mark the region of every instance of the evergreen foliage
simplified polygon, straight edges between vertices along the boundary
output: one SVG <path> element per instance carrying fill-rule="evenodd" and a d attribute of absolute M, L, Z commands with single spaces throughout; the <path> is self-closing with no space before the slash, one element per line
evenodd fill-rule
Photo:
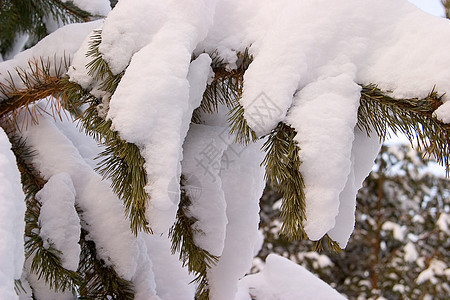
<path fill-rule="evenodd" d="M 66 270 L 61 263 L 61 252 L 54 248 L 51 244 L 47 247 L 39 233 L 40 232 L 39 217 L 41 204 L 36 199 L 36 194 L 46 183 L 31 162 L 34 152 L 26 145 L 26 141 L 21 138 L 19 132 L 13 127 L 9 134 L 13 152 L 16 156 L 18 166 L 22 176 L 22 182 L 26 196 L 26 202 L 27 210 L 25 216 L 26 227 L 25 232 L 25 244 L 26 258 L 32 261 L 30 271 L 48 284 L 49 288 L 57 292 L 71 291 L 74 295 L 78 294 L 80 299 L 105 299 L 109 297 L 113 299 L 133 299 L 134 295 L 131 283 L 119 277 L 114 269 L 98 258 L 95 243 L 87 238 L 87 229 L 82 229 L 79 243 L 81 247 L 80 263 L 77 271 Z M 77 212 L 82 216 L 82 211 Z"/>
<path fill-rule="evenodd" d="M 207 270 L 218 261 L 218 257 L 212 255 L 207 251 L 196 245 L 194 241 L 194 230 L 192 226 L 197 220 L 189 215 L 186 211 L 190 205 L 191 201 L 184 187 L 185 185 L 185 179 L 182 175 L 181 182 L 181 199 L 177 213 L 177 221 L 171 229 L 169 233 L 172 243 L 172 254 L 179 253 L 179 258 L 183 265 L 183 266 L 187 266 L 189 272 L 194 273 L 196 277 L 193 282 L 197 283 L 196 299 L 201 300 L 209 299 L 209 291 L 207 277 Z"/>
<path fill-rule="evenodd" d="M 39 279 L 44 279 L 52 290 L 63 292 L 67 290 L 75 291 L 76 285 L 80 283 L 81 279 L 78 273 L 64 268 L 61 263 L 60 252 L 51 245 L 48 247 L 44 247 L 44 242 L 39 234 L 40 228 L 38 220 L 41 206 L 35 197 L 37 192 L 44 186 L 45 180 L 41 178 L 30 162 L 33 152 L 26 146 L 26 142 L 14 133 L 10 133 L 10 137 L 13 147 L 12 149 L 17 159 L 17 163 L 20 169 L 22 177 L 22 181 L 26 195 L 26 202 L 27 210 L 25 216 L 26 227 L 25 230 L 25 244 L 26 258 L 31 260 L 31 266 L 30 271 L 36 274 Z"/>
<path fill-rule="evenodd" d="M 106 148 L 99 156 L 99 165 L 97 170 L 104 176 L 112 179 L 112 187 L 114 191 L 124 202 L 127 214 L 130 220 L 130 227 L 135 235 L 141 230 L 148 232 L 152 232 L 145 217 L 145 206 L 149 198 L 144 189 L 147 182 L 147 177 L 143 167 L 144 161 L 137 146 L 122 140 L 117 132 L 111 129 L 111 121 L 105 119 L 105 115 L 99 117 L 99 111 L 103 109 L 103 105 L 108 105 L 109 99 L 114 92 L 122 77 L 124 72 L 114 75 L 107 64 L 101 56 L 98 47 L 101 41 L 101 31 L 97 31 L 92 34 L 90 46 L 87 56 L 92 57 L 92 61 L 86 66 L 89 70 L 88 74 L 94 78 L 99 84 L 98 89 L 104 91 L 106 99 L 99 99 L 83 89 L 75 83 L 70 83 L 74 89 L 67 97 L 72 102 L 74 107 L 79 107 L 84 104 L 90 105 L 79 118 L 86 133 L 92 136 L 99 142 L 104 144 Z"/>
<path fill-rule="evenodd" d="M 15 43 L 21 35 L 30 35 L 26 46 L 30 47 L 50 33 L 47 22 L 50 20 L 64 24 L 91 20 L 94 16 L 87 12 L 79 8 L 70 1 L 50 0 L 27 1 L 17 0 L 9 0 L 7 1 L 0 1 L 0 33 L 0 55 L 6 58 L 13 49 Z"/>
<path fill-rule="evenodd" d="M 66 74 L 70 61 L 68 57 L 58 60 L 41 57 L 29 62 L 28 68 L 15 70 L 22 84 L 15 84 L 12 73 L 0 86 L 0 118 L 2 127 L 8 128 L 27 196 L 26 233 L 26 245 L 27 257 L 33 260 L 31 270 L 46 281 L 50 287 L 56 291 L 71 290 L 78 293 L 82 299 L 133 299 L 132 283 L 119 277 L 113 267 L 107 265 L 97 257 L 96 243 L 88 239 L 89 231 L 84 227 L 80 239 L 82 249 L 80 266 L 76 272 L 64 269 L 61 265 L 60 253 L 51 247 L 45 248 L 39 233 L 38 219 L 40 206 L 34 195 L 46 184 L 29 161 L 32 152 L 20 138 L 20 128 L 39 121 L 39 106 L 32 104 L 44 98 L 51 99 L 52 110 L 55 117 L 66 111 L 71 113 L 86 133 L 106 147 L 99 155 L 97 171 L 103 176 L 111 180 L 112 191 L 123 201 L 132 232 L 136 235 L 141 231 L 152 233 L 146 214 L 146 208 L 151 200 L 145 189 L 148 184 L 148 177 L 144 168 L 145 161 L 141 154 L 141 146 L 125 141 L 112 127 L 112 122 L 106 118 L 110 100 L 125 72 L 114 74 L 100 52 L 101 34 L 99 30 L 91 34 L 90 48 L 86 55 L 92 60 L 86 66 L 93 83 L 86 89 L 71 81 Z M 192 123 L 202 123 L 202 115 L 216 112 L 221 104 L 229 108 L 229 131 L 236 136 L 236 141 L 245 144 L 264 138 L 265 159 L 262 163 L 266 170 L 265 176 L 269 184 L 280 192 L 282 199 L 280 213 L 282 221 L 280 232 L 290 240 L 308 238 L 302 226 L 305 219 L 305 196 L 300 157 L 301 146 L 294 139 L 296 132 L 290 125 L 281 122 L 266 136 L 259 138 L 246 122 L 244 108 L 239 102 L 243 93 L 244 75 L 253 58 L 246 52 L 238 53 L 237 68 L 229 69 L 217 52 L 211 53 L 214 77 L 208 84 L 201 103 L 192 116 Z M 442 103 L 440 94 L 433 89 L 425 99 L 397 99 L 373 85 L 362 86 L 357 126 L 369 135 L 375 132 L 383 141 L 388 135 L 388 129 L 405 134 L 409 140 L 446 167 L 449 172 L 450 144 L 450 126 L 434 118 L 433 113 Z M 5 32 L 0 39 L 0 54 L 6 58 L 19 35 L 28 34 L 32 37 L 30 46 L 49 32 L 45 20 L 51 18 L 58 22 L 87 21 L 96 17 L 77 8 L 73 3 L 56 0 L 34 1 L 0 1 L 0 32 Z M 185 179 L 181 178 L 181 195 L 176 222 L 170 232 L 173 253 L 178 252 L 181 261 L 195 277 L 197 299 L 208 299 L 209 290 L 207 276 L 208 269 L 219 259 L 195 244 L 193 224 L 197 221 L 186 213 L 191 201 L 183 187 Z M 315 244 L 315 249 L 320 250 L 324 248 L 339 250 L 338 244 L 326 236 Z M 15 117 L 28 111 L 28 122 L 18 124 Z"/>
<path fill-rule="evenodd" d="M 134 299 L 134 293 L 132 283 L 119 277 L 114 269 L 110 266 L 106 266 L 104 262 L 98 259 L 96 254 L 97 250 L 94 242 L 87 239 L 88 232 L 83 229 L 81 233 L 80 241 L 81 247 L 80 265 L 78 271 L 82 277 L 82 281 L 78 288 L 79 299 L 122 299 L 120 300 Z"/>
<path fill-rule="evenodd" d="M 282 196 L 268 186 L 261 200 L 261 217 L 260 230 L 264 233 L 265 242 L 258 256 L 262 261 L 270 253 L 278 253 L 306 267 L 351 299 L 377 299 L 381 297 L 388 299 L 425 299 L 429 296 L 433 299 L 446 299 L 450 288 L 446 276 L 438 267 L 448 268 L 449 232 L 438 224 L 444 220 L 450 209 L 448 200 L 450 196 L 449 179 L 437 177 L 428 170 L 433 164 L 422 154 L 405 145 L 383 146 L 375 164 L 374 171 L 369 175 L 357 197 L 356 223 L 355 230 L 345 250 L 340 253 L 327 251 L 320 254 L 313 252 L 314 244 L 309 241 L 291 241 L 281 234 L 281 210 Z M 431 277 L 424 276 L 431 273 Z M 257 264 L 254 271 L 259 268 Z"/>
<path fill-rule="evenodd" d="M 440 95 L 433 89 L 427 97 L 423 99 L 395 99 L 390 96 L 373 85 L 362 87 L 360 104 L 358 114 L 358 126 L 361 130 L 365 130 L 369 136 L 373 130 L 382 140 L 388 136 L 388 129 L 390 129 L 396 134 L 404 134 L 412 144 L 416 144 L 418 149 L 423 149 L 424 152 L 434 158 L 445 167 L 449 172 L 450 142 L 450 125 L 442 122 L 433 117 L 433 113 L 442 103 Z"/>

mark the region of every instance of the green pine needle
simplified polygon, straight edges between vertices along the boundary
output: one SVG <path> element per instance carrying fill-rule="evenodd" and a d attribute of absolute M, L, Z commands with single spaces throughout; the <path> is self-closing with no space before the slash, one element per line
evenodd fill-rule
<path fill-rule="evenodd" d="M 25 221 L 26 225 L 25 230 L 25 255 L 27 259 L 31 259 L 31 272 L 35 273 L 39 279 L 43 279 L 52 290 L 59 292 L 63 292 L 69 290 L 74 293 L 77 287 L 81 282 L 81 277 L 77 272 L 65 269 L 62 265 L 61 256 L 61 252 L 57 250 L 51 245 L 48 247 L 44 247 L 44 242 L 39 234 L 40 230 L 39 224 L 40 204 L 35 197 L 37 192 L 44 186 L 45 182 L 30 162 L 35 153 L 26 145 L 24 140 L 12 132 L 9 133 L 13 153 L 16 156 L 24 190 L 26 194 L 26 206 Z"/>
<path fill-rule="evenodd" d="M 423 151 L 437 160 L 437 162 L 446 167 L 447 173 L 449 172 L 450 146 L 450 124 L 446 124 L 438 120 L 433 116 L 433 112 L 442 104 L 441 97 L 433 88 L 428 96 L 422 99 L 415 98 L 409 99 L 397 99 L 390 96 L 385 92 L 382 91 L 375 85 L 362 86 L 360 105 L 358 112 L 358 127 L 369 135 L 374 131 L 381 139 L 385 139 L 388 135 L 388 129 L 391 129 L 395 134 L 400 133 L 404 134 L 409 140 L 412 146 L 416 146 L 419 150 Z"/>
<path fill-rule="evenodd" d="M 83 228 L 82 230 L 80 241 L 81 247 L 81 257 L 78 272 L 82 274 L 83 279 L 81 284 L 79 287 L 79 299 L 124 299 L 122 300 L 134 299 L 134 292 L 132 283 L 119 277 L 115 270 L 111 267 L 106 265 L 104 261 L 98 259 L 96 247 L 94 242 L 87 239 L 88 233 Z"/>
<path fill-rule="evenodd" d="M 191 202 L 184 188 L 185 182 L 184 176 L 181 177 L 181 198 L 177 214 L 177 220 L 175 224 L 171 229 L 169 233 L 172 243 L 172 254 L 179 253 L 179 258 L 183 265 L 183 267 L 187 266 L 189 272 L 194 273 L 196 277 L 193 281 L 197 284 L 196 299 L 200 299 L 205 300 L 209 299 L 209 290 L 207 276 L 207 270 L 217 263 L 219 257 L 212 255 L 207 251 L 196 245 L 194 241 L 194 230 L 192 226 L 196 221 L 196 219 L 187 215 L 185 211 L 190 206 Z"/>
<path fill-rule="evenodd" d="M 281 217 L 283 221 L 281 229 L 281 233 L 292 239 L 301 239 L 307 237 L 303 227 L 302 222 L 306 219 L 305 210 L 305 199 L 303 178 L 299 170 L 301 163 L 299 157 L 300 148 L 294 140 L 296 133 L 293 128 L 283 123 L 279 123 L 277 127 L 268 135 L 262 149 L 267 153 L 262 163 L 265 167 L 266 171 L 265 177 L 269 184 L 276 188 L 283 197 L 281 208 Z"/>

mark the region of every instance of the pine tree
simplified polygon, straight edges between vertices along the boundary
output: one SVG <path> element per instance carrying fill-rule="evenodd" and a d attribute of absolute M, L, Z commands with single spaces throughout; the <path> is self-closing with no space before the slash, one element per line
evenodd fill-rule
<path fill-rule="evenodd" d="M 433 162 L 407 145 L 383 146 L 375 163 L 374 170 L 366 180 L 358 195 L 356 217 L 357 221 L 353 235 L 345 251 L 334 253 L 327 251 L 320 253 L 314 252 L 312 243 L 305 241 L 288 241 L 279 231 L 280 218 L 279 213 L 280 196 L 268 187 L 261 201 L 261 229 L 265 236 L 265 243 L 258 257 L 262 260 L 271 252 L 278 253 L 306 267 L 311 270 L 351 299 L 377 299 L 381 297 L 388 299 L 446 299 L 449 292 L 446 271 L 448 267 L 448 230 L 449 196 L 448 179 L 437 176 L 433 173 Z"/>
<path fill-rule="evenodd" d="M 290 87 L 278 95 L 266 94 L 251 84 L 251 78 L 267 79 L 255 70 L 267 61 L 263 56 L 272 51 L 255 51 L 251 41 L 263 28 L 256 30 L 250 38 L 230 32 L 230 40 L 240 42 L 227 48 L 205 34 L 209 30 L 214 33 L 215 3 L 187 1 L 186 7 L 136 1 L 136 6 L 118 3 L 103 23 L 86 21 L 99 19 L 98 8 L 80 9 L 83 2 L 43 1 L 2 1 L 0 54 L 7 60 L 20 49 L 30 47 L 50 32 L 51 18 L 58 26 L 76 21 L 86 23 L 62 27 L 22 56 L 3 62 L 6 72 L 0 75 L 0 124 L 10 141 L 22 179 L 27 209 L 25 216 L 25 269 L 23 278 L 16 282 L 17 288 L 39 297 L 39 293 L 57 293 L 84 299 L 129 299 L 164 293 L 155 285 L 149 243 L 156 243 L 154 239 L 171 240 L 170 249 L 193 276 L 197 299 L 225 297 L 218 274 L 232 259 L 231 248 L 239 233 L 235 226 L 252 223 L 241 231 L 249 234 L 239 246 L 244 263 L 236 264 L 229 281 L 235 290 L 255 249 L 257 216 L 254 202 L 234 201 L 239 196 L 233 190 L 233 183 L 248 182 L 248 190 L 240 193 L 254 201 L 258 199 L 261 191 L 260 161 L 265 171 L 265 179 L 281 193 L 281 232 L 291 239 L 308 238 L 316 239 L 316 248 L 329 247 L 337 250 L 345 246 L 349 228 L 343 233 L 332 232 L 336 212 L 326 213 L 324 226 L 317 221 L 311 207 L 322 201 L 308 201 L 307 191 L 316 185 L 310 183 L 310 161 L 301 156 L 311 150 L 302 140 L 302 118 L 295 117 L 302 96 L 307 97 L 316 83 L 329 91 L 329 99 L 353 99 L 356 92 L 358 103 L 342 103 L 343 110 L 354 110 L 354 114 L 345 114 L 335 106 L 331 107 L 346 123 L 339 125 L 360 144 L 378 142 L 388 136 L 388 129 L 404 134 L 419 148 L 449 169 L 449 126 L 445 121 L 445 91 L 439 91 L 430 84 L 426 93 L 402 97 L 377 82 L 355 82 L 349 74 L 329 75 L 324 82 L 320 76 L 306 86 Z M 68 252 L 79 250 L 77 267 L 69 266 L 67 255 L 59 245 L 65 243 L 47 227 L 44 212 L 47 201 L 44 190 L 64 190 L 56 196 L 71 204 L 63 212 L 73 216 L 75 224 L 70 233 L 79 239 Z M 356 155 L 351 140 L 344 137 L 335 146 L 343 146 L 349 158 L 337 163 L 352 169 L 331 197 L 334 206 L 342 201 L 337 191 L 356 184 L 350 182 L 359 162 L 350 162 Z M 229 11 L 226 17 L 246 18 L 254 9 L 234 10 L 236 6 L 223 2 Z M 84 143 L 91 145 L 92 139 L 101 145 L 95 168 L 91 163 L 92 153 L 83 148 Z M 63 118 L 72 117 L 85 135 L 72 134 Z M 195 190 L 216 192 L 205 203 Z M 51 53 L 53 47 L 62 46 L 52 39 L 65 38 L 61 52 Z M 292 43 L 300 48 L 305 42 L 292 35 Z M 289 103 L 272 100 L 287 94 Z M 211 162 L 205 167 L 199 157 L 200 153 Z M 293 54 L 288 45 L 280 56 Z M 291 2 L 292 8 L 302 12 L 300 4 Z M 264 106 L 268 115 L 256 114 Z M 333 121 L 322 125 L 334 129 Z M 289 70 L 291 62 L 279 66 Z M 226 289 L 232 298 L 237 291 Z M 91 2 L 102 6 L 109 1 Z M 260 147 L 265 156 L 259 161 L 260 153 Z M 227 166 L 234 163 L 232 173 Z M 284 32 L 281 21 L 278 30 Z M 220 249 L 212 241 L 215 237 Z M 206 208 L 213 201 L 215 206 Z"/>

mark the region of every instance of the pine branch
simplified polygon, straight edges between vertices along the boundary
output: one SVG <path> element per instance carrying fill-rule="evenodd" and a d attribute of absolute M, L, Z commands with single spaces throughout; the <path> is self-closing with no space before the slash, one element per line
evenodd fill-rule
<path fill-rule="evenodd" d="M 305 199 L 303 178 L 299 170 L 301 163 L 299 157 L 300 148 L 294 140 L 296 134 L 293 128 L 283 123 L 279 123 L 277 127 L 267 136 L 267 140 L 264 144 L 262 149 L 267 153 L 262 163 L 266 170 L 265 177 L 269 184 L 277 189 L 283 197 L 281 208 L 281 217 L 283 221 L 281 229 L 281 233 L 292 239 L 300 239 L 308 237 L 303 229 L 302 222 L 306 219 L 305 210 Z"/>
<path fill-rule="evenodd" d="M 24 87 L 19 87 L 13 79 L 12 73 L 8 73 L 9 79 L 4 79 L 0 84 L 0 118 L 10 122 L 14 123 L 18 115 L 25 111 L 29 113 L 24 116 L 25 123 L 20 126 L 28 125 L 28 123 L 35 123 L 39 115 L 46 113 L 40 107 L 32 104 L 40 100 L 47 98 L 54 117 L 59 116 L 60 120 L 63 112 L 63 107 L 68 107 L 67 103 L 63 103 L 59 100 L 63 92 L 67 87 L 67 82 L 62 77 L 71 61 L 66 57 L 62 58 L 57 62 L 56 56 L 53 60 L 49 58 L 34 59 L 29 61 L 27 69 L 20 68 L 16 68 L 15 73 Z"/>
<path fill-rule="evenodd" d="M 230 110 L 229 115 L 228 121 L 230 125 L 230 134 L 235 134 L 236 136 L 235 141 L 242 144 L 246 145 L 251 142 L 255 142 L 258 139 L 255 132 L 248 126 L 247 121 L 244 117 L 244 109 L 239 103 L 235 103 L 237 104 Z"/>
<path fill-rule="evenodd" d="M 280 233 L 288 238 L 288 240 L 296 240 L 308 238 L 302 223 L 306 220 L 306 200 L 304 192 L 304 185 L 303 178 L 299 170 L 301 163 L 299 156 L 300 147 L 294 139 L 296 132 L 292 127 L 283 123 L 279 123 L 277 127 L 267 136 L 267 139 L 262 148 L 266 155 L 262 163 L 266 170 L 265 177 L 268 183 L 278 191 L 282 196 L 282 203 L 280 209 L 280 215 L 282 222 Z M 340 246 L 327 235 L 314 243 L 314 251 L 324 251 L 324 243 L 329 250 L 337 252 L 341 251 Z"/>
<path fill-rule="evenodd" d="M 147 176 L 144 167 L 145 162 L 138 147 L 132 143 L 128 143 L 120 139 L 117 132 L 111 130 L 111 120 L 101 122 L 100 126 L 109 131 L 113 132 L 113 139 L 109 136 L 105 138 L 106 149 L 98 155 L 97 159 L 102 159 L 99 163 L 97 169 L 101 175 L 112 179 L 112 188 L 116 195 L 124 201 L 126 214 L 130 220 L 130 225 L 132 232 L 136 235 L 141 230 L 150 233 L 152 232 L 145 215 L 146 205 L 150 199 L 148 195 L 145 191 L 145 187 L 147 183 Z"/>
<path fill-rule="evenodd" d="M 342 250 L 338 243 L 333 240 L 326 234 L 324 237 L 319 240 L 314 242 L 313 250 L 319 252 L 321 252 L 325 250 L 326 249 L 329 251 L 338 253 L 342 251 Z M 325 248 L 324 246 L 325 244 Z"/>
<path fill-rule="evenodd" d="M 213 80 L 207 86 L 202 99 L 201 106 L 194 111 L 193 120 L 194 123 L 201 123 L 201 112 L 208 113 L 212 113 L 217 112 L 219 104 L 226 105 L 230 110 L 228 120 L 231 128 L 230 132 L 236 134 L 236 141 L 247 144 L 251 141 L 256 141 L 256 135 L 247 125 L 246 121 L 243 117 L 244 110 L 239 103 L 243 90 L 243 79 L 245 72 L 252 61 L 253 57 L 249 53 L 247 48 L 243 53 L 238 53 L 237 69 L 230 69 L 217 53 L 211 53 L 212 61 L 212 68 L 215 74 Z"/>
<path fill-rule="evenodd" d="M 44 242 L 39 234 L 40 230 L 39 224 L 40 204 L 35 198 L 36 194 L 44 185 L 45 181 L 35 169 L 31 162 L 31 160 L 34 155 L 33 151 L 26 145 L 25 141 L 10 131 L 9 135 L 12 146 L 12 150 L 17 159 L 17 163 L 21 175 L 23 187 L 26 194 L 26 207 L 25 220 L 26 224 L 25 231 L 25 252 L 26 258 L 32 259 L 31 267 L 30 271 L 36 274 L 39 279 L 44 279 L 50 288 L 58 292 L 63 292 L 70 289 L 74 294 L 77 285 L 81 283 L 81 277 L 77 272 L 65 269 L 62 265 L 61 256 L 61 252 L 56 249 L 51 245 L 48 247 L 44 247 Z"/>
<path fill-rule="evenodd" d="M 362 86 L 360 105 L 358 112 L 358 127 L 369 135 L 374 131 L 382 140 L 388 136 L 388 129 L 390 129 L 395 133 L 401 133 L 407 136 L 412 145 L 416 144 L 417 149 L 425 152 L 436 159 L 436 161 L 446 167 L 447 173 L 449 172 L 450 148 L 450 124 L 446 124 L 433 117 L 433 113 L 442 103 L 440 95 L 433 89 L 428 96 L 422 99 L 413 98 L 411 99 L 397 99 L 390 96 L 373 85 Z"/>
<path fill-rule="evenodd" d="M 142 230 L 146 232 L 152 233 L 145 216 L 146 206 L 150 199 L 145 190 L 147 183 L 147 176 L 144 167 L 145 162 L 138 147 L 121 139 L 118 132 L 111 129 L 112 124 L 111 120 L 106 120 L 98 115 L 98 107 L 99 100 L 81 88 L 78 84 L 72 83 L 68 83 L 65 92 L 63 96 L 69 107 L 73 110 L 80 111 L 81 105 L 88 104 L 89 106 L 78 118 L 78 119 L 86 133 L 94 138 L 100 143 L 106 146 L 106 149 L 98 155 L 97 160 L 99 161 L 96 170 L 106 178 L 110 178 L 112 188 L 116 195 L 125 202 L 125 212 L 130 221 L 130 228 L 135 235 Z"/>
<path fill-rule="evenodd" d="M 81 254 L 80 265 L 78 272 L 82 274 L 83 279 L 79 289 L 79 299 L 124 299 L 134 299 L 134 292 L 132 283 L 119 277 L 115 270 L 111 267 L 106 266 L 104 262 L 98 259 L 96 247 L 94 242 L 87 239 L 88 233 L 86 230 L 82 229 L 80 241 L 81 247 Z"/>
<path fill-rule="evenodd" d="M 145 190 L 147 183 L 147 176 L 144 167 L 145 162 L 138 147 L 121 139 L 118 132 L 111 129 L 112 122 L 99 115 L 99 110 L 103 110 L 105 105 L 109 105 L 110 97 L 115 91 L 124 73 L 124 71 L 114 76 L 98 49 L 101 42 L 101 31 L 96 31 L 91 37 L 90 47 L 87 55 L 92 57 L 92 61 L 87 65 L 89 75 L 100 82 L 99 89 L 105 91 L 109 97 L 99 100 L 77 85 L 73 84 L 66 97 L 71 100 L 71 106 L 75 107 L 79 107 L 84 104 L 90 105 L 79 118 L 80 122 L 87 133 L 97 139 L 97 140 L 108 147 L 96 158 L 100 160 L 96 170 L 105 177 L 110 178 L 112 182 L 112 187 L 117 196 L 124 201 L 127 216 L 130 220 L 130 227 L 135 235 L 141 230 L 152 233 L 145 216 L 146 206 L 150 199 Z"/>
<path fill-rule="evenodd" d="M 211 66 L 214 73 L 214 79 L 208 84 L 204 93 L 201 105 L 199 109 L 207 113 L 217 112 L 218 105 L 222 104 L 232 108 L 242 93 L 243 85 L 243 76 L 252 58 L 251 57 L 246 49 L 245 53 L 238 53 L 238 67 L 235 69 L 229 69 L 222 59 L 221 59 L 216 52 L 211 54 L 212 60 Z"/>
<path fill-rule="evenodd" d="M 169 233 L 172 243 L 172 254 L 179 253 L 179 258 L 183 265 L 183 267 L 187 266 L 190 273 L 194 273 L 196 277 L 193 281 L 197 284 L 196 299 L 201 300 L 205 300 L 209 299 L 209 290 L 207 276 L 207 270 L 217 263 L 219 257 L 212 255 L 207 251 L 196 245 L 194 241 L 194 231 L 192 226 L 197 220 L 186 213 L 186 211 L 191 204 L 191 202 L 184 188 L 185 182 L 184 176 L 181 177 L 181 198 L 177 214 L 177 221 L 171 229 Z"/>
<path fill-rule="evenodd" d="M 146 203 L 150 200 L 145 191 L 147 178 L 144 167 L 144 161 L 137 146 L 121 139 L 117 131 L 111 130 L 111 122 L 99 116 L 99 106 L 102 105 L 102 100 L 96 98 L 77 84 L 71 81 L 64 75 L 70 63 L 68 58 L 62 58 L 60 62 L 52 64 L 50 59 L 42 59 L 29 61 L 29 69 L 15 69 L 24 87 L 19 89 L 10 75 L 10 79 L 0 84 L 0 98 L 4 99 L 0 104 L 0 118 L 13 124 L 18 128 L 28 125 L 30 119 L 32 124 L 38 122 L 39 115 L 46 112 L 38 106 L 33 104 L 43 98 L 49 98 L 52 115 L 61 117 L 62 112 L 68 111 L 77 116 L 85 131 L 107 147 L 99 156 L 100 162 L 97 170 L 105 177 L 111 178 L 113 191 L 124 201 L 126 213 L 130 220 L 130 227 L 135 235 L 141 230 L 151 232 L 145 217 Z M 90 53 L 96 62 L 91 64 L 90 74 L 99 80 L 103 80 L 100 86 L 112 96 L 123 74 L 113 75 L 98 52 L 98 40 L 102 36 L 98 34 L 93 37 Z M 29 112 L 24 124 L 16 124 L 16 116 L 25 111 Z M 82 106 L 88 104 L 88 108 L 83 111 Z"/>
<path fill-rule="evenodd" d="M 95 16 L 79 8 L 71 1 L 65 2 L 58 0 L 36 0 L 32 1 L 12 0 L 10 1 L 0 1 L 0 32 L 2 32 L 0 39 L 0 53 L 3 55 L 7 54 L 13 48 L 15 40 L 19 34 L 28 34 L 30 37 L 28 46 L 32 46 L 48 34 L 48 30 L 46 26 L 46 19 L 52 19 L 63 24 L 67 24 L 77 22 L 86 22 L 101 16 Z"/>
<path fill-rule="evenodd" d="M 64 25 L 70 22 L 88 22 L 95 18 L 99 18 L 103 16 L 96 15 L 96 17 L 90 13 L 86 11 L 81 9 L 72 2 L 74 1 L 65 1 L 65 2 L 58 0 L 40 0 L 46 4 L 50 11 L 50 14 L 55 18 L 61 19 Z"/>
<path fill-rule="evenodd" d="M 86 54 L 87 57 L 91 57 L 93 59 L 85 66 L 88 70 L 88 74 L 96 80 L 101 82 L 99 89 L 108 92 L 112 95 L 116 89 L 120 81 L 124 74 L 124 70 L 118 74 L 113 74 L 107 62 L 103 58 L 102 54 L 99 50 L 99 47 L 102 41 L 102 30 L 100 29 L 94 31 L 91 37 L 89 44 L 89 48 Z"/>

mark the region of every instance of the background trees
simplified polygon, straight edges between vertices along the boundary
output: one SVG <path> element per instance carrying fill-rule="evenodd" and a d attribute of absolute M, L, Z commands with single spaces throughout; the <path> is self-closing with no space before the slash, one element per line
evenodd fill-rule
<path fill-rule="evenodd" d="M 281 231 L 292 238 L 309 238 L 336 249 L 345 247 L 353 229 L 355 197 L 389 129 L 406 135 L 442 164 L 449 168 L 450 105 L 445 94 L 450 91 L 449 43 L 441 35 L 450 34 L 449 24 L 425 15 L 406 2 L 348 0 L 340 2 L 292 1 L 146 1 L 118 2 L 110 14 L 110 1 L 40 1 L 2 1 L 2 24 L 7 32 L 1 39 L 3 61 L 0 65 L 1 173 L 8 188 L 0 191 L 1 211 L 7 224 L 17 224 L 0 236 L 2 245 L 16 245 L 0 249 L 5 298 L 14 297 L 13 278 L 22 297 L 50 298 L 194 298 L 193 280 L 197 299 L 220 299 L 283 296 L 298 298 L 302 289 L 283 290 L 283 283 L 266 278 L 305 280 L 303 269 L 283 259 L 270 256 L 268 266 L 261 274 L 245 276 L 258 249 L 258 201 L 266 179 L 283 194 Z M 324 298 L 340 296 L 325 284 L 316 282 Z M 64 25 L 75 20 L 92 22 Z M 25 233 L 25 259 L 21 254 Z M 411 47 L 420 38 L 420 47 Z M 11 25 L 18 20 L 22 21 L 16 28 Z M 22 176 L 23 193 L 18 180 Z"/>
<path fill-rule="evenodd" d="M 279 235 L 280 223 L 279 214 L 280 196 L 271 189 L 266 190 L 261 202 L 261 230 L 266 238 L 263 248 L 258 256 L 262 261 L 270 253 L 274 252 L 293 260 L 311 270 L 351 299 L 377 299 L 381 296 L 388 299 L 445 299 L 449 292 L 448 278 L 449 234 L 449 180 L 438 176 L 432 171 L 433 162 L 424 158 L 423 154 L 412 149 L 407 145 L 395 144 L 382 147 L 373 170 L 358 193 L 355 230 L 349 243 L 345 250 L 339 253 L 334 253 L 325 247 L 325 251 L 319 253 L 312 251 L 314 245 L 305 241 L 292 241 Z"/>

